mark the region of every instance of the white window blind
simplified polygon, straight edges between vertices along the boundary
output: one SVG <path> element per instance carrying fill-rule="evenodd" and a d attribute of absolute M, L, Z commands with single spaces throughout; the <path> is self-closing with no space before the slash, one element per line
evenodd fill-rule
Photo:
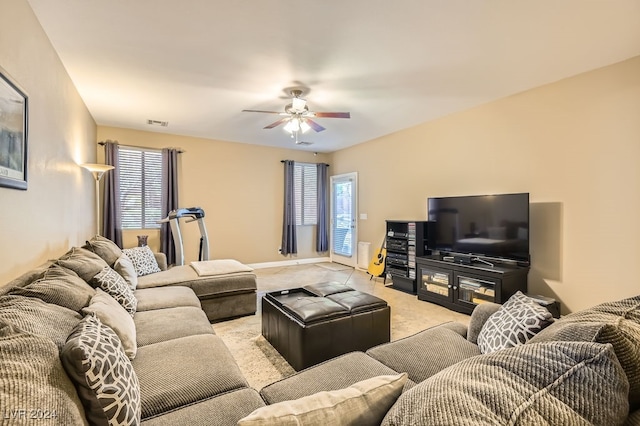
<path fill-rule="evenodd" d="M 162 158 L 161 151 L 119 147 L 119 159 L 120 197 L 123 229 L 136 229 L 157 228 L 161 226 L 155 222 L 161 219 L 161 192 L 162 170 Z"/>
<path fill-rule="evenodd" d="M 294 165 L 294 193 L 296 216 L 296 225 L 317 225 L 317 168 L 316 164 L 308 163 L 296 163 Z"/>

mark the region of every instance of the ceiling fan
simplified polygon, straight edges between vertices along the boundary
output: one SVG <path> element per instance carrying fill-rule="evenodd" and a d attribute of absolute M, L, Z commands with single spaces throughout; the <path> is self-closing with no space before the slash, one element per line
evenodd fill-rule
<path fill-rule="evenodd" d="M 302 98 L 303 90 L 299 89 L 292 89 L 290 92 L 292 98 L 292 102 L 286 105 L 283 112 L 256 110 L 243 110 L 243 112 L 253 112 L 273 114 L 277 114 L 284 117 L 264 127 L 264 129 L 271 129 L 285 123 L 284 129 L 292 134 L 299 132 L 303 133 L 311 129 L 319 133 L 326 129 L 311 118 L 350 118 L 350 112 L 311 112 L 306 104 L 306 100 Z"/>

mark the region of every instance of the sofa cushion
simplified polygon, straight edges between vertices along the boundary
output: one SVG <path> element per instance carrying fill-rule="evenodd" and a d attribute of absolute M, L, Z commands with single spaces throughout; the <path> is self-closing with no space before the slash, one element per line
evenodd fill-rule
<path fill-rule="evenodd" d="M 86 249 L 82 248 L 74 247 L 58 259 L 55 263 L 73 271 L 84 280 L 88 282 L 106 266 L 109 266 L 100 256 Z"/>
<path fill-rule="evenodd" d="M 41 278 L 23 287 L 15 287 L 8 293 L 18 295 L 37 298 L 47 303 L 55 304 L 69 309 L 78 312 L 88 304 L 96 291 L 90 286 L 74 272 L 68 269 L 53 265 L 43 273 Z"/>
<path fill-rule="evenodd" d="M 137 300 L 136 312 L 188 306 L 201 308 L 201 303 L 191 288 L 175 285 L 177 286 L 171 286 L 152 288 L 138 289 L 133 292 Z"/>
<path fill-rule="evenodd" d="M 14 326 L 21 331 L 48 338 L 54 342 L 58 348 L 62 348 L 67 338 L 73 329 L 82 318 L 78 313 L 66 308 L 57 305 L 46 303 L 39 299 L 13 295 L 0 296 L 0 321 Z"/>
<path fill-rule="evenodd" d="M 214 331 L 202 309 L 195 307 L 177 307 L 171 308 L 141 312 L 137 312 L 133 320 L 138 333 L 138 345 L 143 346 L 178 338 L 183 337 L 200 334 L 214 334 Z"/>
<path fill-rule="evenodd" d="M 113 269 L 121 275 L 133 291 L 136 289 L 138 282 L 138 278 L 137 273 L 134 266 L 132 262 L 127 255 L 123 253 L 116 261 L 113 266 Z"/>
<path fill-rule="evenodd" d="M 125 249 L 122 252 L 130 259 L 134 266 L 136 272 L 138 276 L 143 276 L 158 272 L 161 272 L 156 259 L 151 249 L 147 245 L 142 247 L 137 247 Z"/>
<path fill-rule="evenodd" d="M 478 347 L 484 354 L 526 343 L 536 334 L 553 322 L 553 317 L 549 311 L 529 297 L 518 291 L 512 296 L 493 314 L 487 320 L 483 326 L 477 338 Z"/>
<path fill-rule="evenodd" d="M 284 401 L 297 399 L 320 392 L 338 390 L 349 386 L 356 382 L 382 375 L 393 375 L 399 373 L 362 352 L 352 352 L 316 365 L 291 376 L 268 385 L 261 389 L 260 394 L 267 404 L 272 404 Z M 415 384 L 409 380 L 405 385 L 406 390 Z"/>
<path fill-rule="evenodd" d="M 80 398 L 84 406 L 87 417 L 91 424 L 126 424 L 131 425 L 140 423 L 140 389 L 137 377 L 130 361 L 125 354 L 119 339 L 115 332 L 105 325 L 95 315 L 87 315 L 78 325 L 70 335 L 61 353 L 63 364 L 68 374 L 77 385 Z"/>
<path fill-rule="evenodd" d="M 633 408 L 640 408 L 640 296 L 609 302 L 581 311 L 572 313 L 563 317 L 534 337 L 530 342 L 563 341 L 585 341 L 603 343 L 611 343 L 629 381 L 630 387 L 629 400 Z"/>
<path fill-rule="evenodd" d="M 94 314 L 99 318 L 101 322 L 111 328 L 118 336 L 122 344 L 124 350 L 129 359 L 135 358 L 137 349 L 136 336 L 136 328 L 133 319 L 125 309 L 112 297 L 100 289 L 96 289 L 96 293 L 87 307 L 83 309 L 82 314 Z"/>
<path fill-rule="evenodd" d="M 383 364 L 398 372 L 407 372 L 410 379 L 417 383 L 421 382 L 447 367 L 470 357 L 481 354 L 477 346 L 455 331 L 441 325 L 422 331 L 411 336 L 369 349 L 366 353 Z"/>
<path fill-rule="evenodd" d="M 175 285 L 190 286 L 200 299 L 212 298 L 237 293 L 255 292 L 257 287 L 256 282 L 256 275 L 252 272 L 241 273 L 219 276 L 206 276 L 200 277 L 190 265 L 176 266 L 160 273 L 139 277 L 137 289 Z"/>
<path fill-rule="evenodd" d="M 489 317 L 495 313 L 500 309 L 501 305 L 497 303 L 490 302 L 486 302 L 477 305 L 473 310 L 470 319 L 467 334 L 467 338 L 471 343 L 477 344 L 477 339 L 479 334 Z"/>
<path fill-rule="evenodd" d="M 446 369 L 421 383 L 402 395 L 386 416 L 383 425 L 418 425 L 467 424 L 479 425 L 512 424 L 595 424 L 606 425 L 621 424 L 627 416 L 629 406 L 627 401 L 628 383 L 611 345 L 583 342 L 550 342 L 538 344 L 527 344 L 468 359 Z"/>
<path fill-rule="evenodd" d="M 379 424 L 400 395 L 407 380 L 406 372 L 402 374 L 379 376 L 357 382 L 347 388 L 331 391 L 324 391 L 295 400 L 282 402 L 260 408 L 238 422 L 238 426 L 263 425 L 297 425 L 301 424 L 354 426 Z"/>
<path fill-rule="evenodd" d="M 84 424 L 84 410 L 73 384 L 67 375 L 60 360 L 57 347 L 50 339 L 23 332 L 11 325 L 0 324 L 0 405 L 2 412 L 3 424 L 48 424 L 77 425 Z M 32 419 L 27 417 L 34 414 L 39 417 Z M 12 414 L 14 422 L 10 421 Z"/>
<path fill-rule="evenodd" d="M 109 266 L 113 266 L 116 261 L 122 254 L 122 250 L 112 241 L 100 235 L 97 235 L 85 242 L 87 243 L 82 247 L 96 254 L 104 260 Z"/>
<path fill-rule="evenodd" d="M 31 269 L 15 278 L 4 285 L 0 285 L 0 295 L 4 295 L 10 290 L 17 287 L 23 287 L 43 277 L 44 272 L 55 262 L 51 260 L 46 262 L 43 264 Z"/>
<path fill-rule="evenodd" d="M 214 426 L 222 426 L 235 425 L 238 421 L 258 408 L 265 406 L 264 402 L 261 398 L 256 390 L 251 388 L 244 388 L 235 390 L 192 404 L 184 406 L 170 412 L 146 419 L 141 423 L 145 426 L 201 425 Z"/>
<path fill-rule="evenodd" d="M 231 354 L 220 338 L 214 335 L 195 335 L 139 347 L 136 357 L 132 362 L 140 383 L 142 414 L 143 419 L 187 405 L 236 389 L 247 387 L 248 385 Z"/>
<path fill-rule="evenodd" d="M 114 270 L 108 266 L 106 266 L 90 280 L 90 284 L 100 288 L 115 299 L 129 314 L 133 316 L 136 313 L 137 301 L 131 289 L 121 276 Z"/>

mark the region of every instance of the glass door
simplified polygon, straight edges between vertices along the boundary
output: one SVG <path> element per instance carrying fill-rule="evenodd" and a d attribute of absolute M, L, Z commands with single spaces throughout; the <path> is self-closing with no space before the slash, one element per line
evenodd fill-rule
<path fill-rule="evenodd" d="M 429 266 L 418 265 L 418 293 L 430 297 L 447 301 L 453 301 L 453 296 L 452 288 L 453 286 L 452 273 L 453 272 Z"/>
<path fill-rule="evenodd" d="M 456 274 L 456 279 L 458 291 L 457 298 L 457 302 L 461 302 L 475 304 L 480 304 L 486 302 L 495 302 L 495 296 L 496 282 L 460 274 Z"/>
<path fill-rule="evenodd" d="M 331 176 L 331 239 L 330 243 L 331 249 L 331 261 L 350 266 L 355 267 L 357 256 L 356 252 L 357 232 L 357 173 L 348 173 L 350 174 Z"/>

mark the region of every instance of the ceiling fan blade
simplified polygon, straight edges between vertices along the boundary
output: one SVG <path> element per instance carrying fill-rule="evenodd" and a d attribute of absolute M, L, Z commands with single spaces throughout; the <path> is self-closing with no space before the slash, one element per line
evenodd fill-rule
<path fill-rule="evenodd" d="M 280 119 L 273 123 L 269 124 L 269 125 L 264 127 L 264 129 L 271 129 L 289 120 L 288 116 L 287 118 L 284 118 Z"/>
<path fill-rule="evenodd" d="M 283 113 L 274 111 L 256 110 L 248 110 L 244 109 L 246 110 L 242 110 L 242 112 L 253 112 L 262 113 L 277 114 L 281 114 Z"/>
<path fill-rule="evenodd" d="M 315 112 L 313 113 L 315 117 L 328 118 L 350 118 L 350 113 L 348 112 Z"/>
<path fill-rule="evenodd" d="M 314 131 L 319 132 L 320 132 L 326 129 L 314 121 L 308 118 L 305 119 L 305 120 Z"/>

